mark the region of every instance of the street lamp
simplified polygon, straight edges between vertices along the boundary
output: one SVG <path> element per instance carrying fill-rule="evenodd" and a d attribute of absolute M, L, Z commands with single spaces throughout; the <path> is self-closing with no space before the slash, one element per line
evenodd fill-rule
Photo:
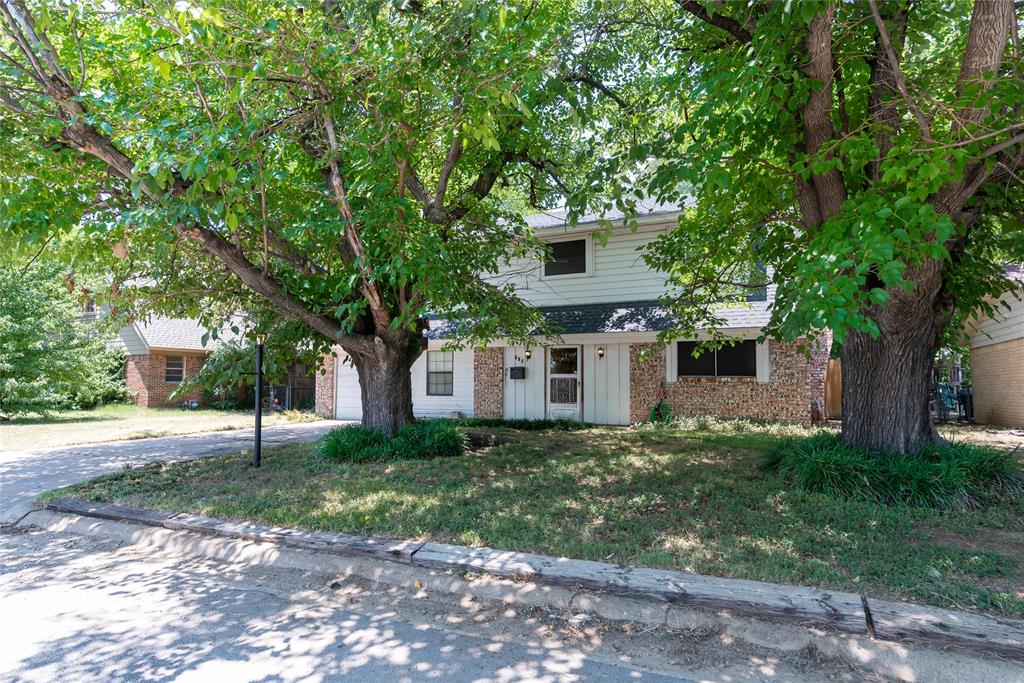
<path fill-rule="evenodd" d="M 266 338 L 266 334 L 259 334 L 255 336 L 257 341 L 256 351 L 255 396 L 255 436 L 253 460 L 253 467 L 258 469 L 261 465 L 261 443 L 263 376 L 263 366 L 264 344 Z"/>

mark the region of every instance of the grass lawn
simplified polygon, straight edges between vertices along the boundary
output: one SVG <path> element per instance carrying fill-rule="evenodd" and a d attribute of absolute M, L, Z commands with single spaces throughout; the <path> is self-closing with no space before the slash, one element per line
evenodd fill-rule
<path fill-rule="evenodd" d="M 243 454 L 172 464 L 155 463 L 47 494 L 51 497 L 70 495 L 131 505 L 324 530 L 420 538 L 769 581 L 818 586 L 1019 617 L 1024 616 L 1024 502 L 971 511 L 943 512 L 839 500 L 787 490 L 776 476 L 760 472 L 758 465 L 767 447 L 800 428 L 743 423 L 713 423 L 691 430 L 646 426 L 627 429 L 597 428 L 577 432 L 488 430 L 512 441 L 455 459 L 344 465 L 320 461 L 311 443 L 268 449 L 263 470 L 252 470 Z"/>
<path fill-rule="evenodd" d="M 254 423 L 253 415 L 247 412 L 204 409 L 190 411 L 171 408 L 144 408 L 133 405 L 108 405 L 93 410 L 56 413 L 48 416 L 22 416 L 0 424 L 0 451 L 54 447 L 85 443 L 150 437 L 252 427 Z M 290 412 L 263 415 L 263 425 L 270 425 L 318 419 L 311 414 Z"/>

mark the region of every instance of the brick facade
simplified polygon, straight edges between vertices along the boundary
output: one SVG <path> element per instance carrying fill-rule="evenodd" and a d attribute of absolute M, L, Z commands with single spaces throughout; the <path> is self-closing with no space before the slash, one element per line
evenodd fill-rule
<path fill-rule="evenodd" d="M 336 409 L 335 396 L 336 384 L 335 380 L 336 364 L 336 352 L 339 356 L 342 352 L 341 347 L 334 347 L 333 352 L 323 355 L 323 366 L 316 372 L 315 383 L 315 413 L 322 418 L 334 419 Z"/>
<path fill-rule="evenodd" d="M 185 360 L 185 379 L 195 377 L 207 357 L 203 354 L 171 353 L 154 352 L 149 354 L 131 355 L 127 357 L 125 375 L 126 385 L 130 394 L 137 405 L 145 407 L 157 407 L 178 406 L 189 400 L 202 401 L 202 391 L 197 391 L 168 400 L 169 395 L 178 387 L 178 383 L 170 383 L 165 381 L 166 356 L 183 356 Z"/>
<path fill-rule="evenodd" d="M 818 401 L 819 408 L 823 408 L 825 376 L 832 336 L 826 335 L 810 348 L 810 358 L 803 349 L 807 342 L 785 343 L 769 342 L 770 374 L 766 384 L 749 377 L 722 378 L 681 377 L 675 382 L 666 382 L 665 350 L 650 344 L 630 345 L 630 422 L 647 421 L 652 407 L 661 400 L 665 401 L 676 416 L 750 417 L 807 424 L 811 421 L 811 401 Z M 644 349 L 650 354 L 642 363 L 640 358 Z"/>
<path fill-rule="evenodd" d="M 975 420 L 979 423 L 1011 427 L 1024 427 L 1024 338 L 971 348 L 971 374 Z"/>
<path fill-rule="evenodd" d="M 474 351 L 474 413 L 475 417 L 494 418 L 504 418 L 504 348 L 497 347 Z"/>

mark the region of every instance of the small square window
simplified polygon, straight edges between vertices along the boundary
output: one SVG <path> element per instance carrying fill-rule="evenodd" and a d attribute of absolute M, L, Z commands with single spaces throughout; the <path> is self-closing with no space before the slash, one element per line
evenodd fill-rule
<path fill-rule="evenodd" d="M 450 351 L 427 351 L 427 382 L 426 391 L 427 395 L 453 396 L 454 352 Z"/>
<path fill-rule="evenodd" d="M 165 382 L 170 383 L 180 383 L 184 380 L 185 360 L 183 356 L 167 356 L 165 359 Z"/>
<path fill-rule="evenodd" d="M 544 275 L 549 276 L 575 274 L 585 274 L 587 270 L 587 239 L 580 239 L 554 242 L 550 244 L 550 255 L 544 266 Z"/>

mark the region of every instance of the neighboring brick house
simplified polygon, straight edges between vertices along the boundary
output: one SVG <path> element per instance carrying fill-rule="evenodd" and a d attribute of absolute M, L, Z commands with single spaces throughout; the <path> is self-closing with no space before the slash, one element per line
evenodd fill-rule
<path fill-rule="evenodd" d="M 206 332 L 195 320 L 169 318 L 154 316 L 148 320 L 130 324 L 119 332 L 116 343 L 124 348 L 127 355 L 125 374 L 128 391 L 137 405 L 148 407 L 162 407 L 172 405 L 181 405 L 187 401 L 202 401 L 202 392 L 195 392 L 169 399 L 170 394 L 186 379 L 196 375 L 211 350 L 203 345 L 203 337 Z"/>
<path fill-rule="evenodd" d="M 1005 267 L 1007 276 L 1019 283 L 1019 287 L 1003 296 L 997 306 L 997 312 L 991 317 L 982 314 L 967 324 L 971 353 L 971 380 L 975 421 L 984 424 L 1024 428 L 1024 263 Z"/>
<path fill-rule="evenodd" d="M 738 343 L 695 359 L 692 355 L 694 339 L 681 339 L 662 349 L 655 345 L 659 332 L 672 324 L 668 313 L 657 301 L 666 291 L 666 276 L 647 267 L 639 250 L 676 224 L 679 209 L 661 205 L 636 218 L 636 230 L 625 226 L 621 215 L 604 217 L 616 225 L 605 241 L 593 236 L 609 225 L 592 217 L 569 226 L 561 212 L 528 218 L 537 235 L 551 244 L 552 259 L 544 263 L 519 258 L 489 280 L 514 284 L 520 297 L 561 330 L 559 341 L 537 337 L 532 347 L 514 347 L 497 340 L 484 350 L 442 351 L 449 329 L 443 322 L 432 321 L 426 350 L 412 367 L 413 407 L 418 416 L 470 415 L 509 418 L 565 418 L 605 424 L 628 424 L 646 420 L 655 404 L 664 400 L 676 415 L 744 416 L 804 423 L 811 421 L 812 405 L 822 408 L 831 334 L 823 334 L 816 344 L 756 342 L 769 318 L 774 285 L 750 298 L 746 304 L 719 311 L 726 324 L 722 329 Z M 340 347 L 317 382 L 317 413 L 327 418 L 358 419 L 362 413 L 357 375 Z"/>

